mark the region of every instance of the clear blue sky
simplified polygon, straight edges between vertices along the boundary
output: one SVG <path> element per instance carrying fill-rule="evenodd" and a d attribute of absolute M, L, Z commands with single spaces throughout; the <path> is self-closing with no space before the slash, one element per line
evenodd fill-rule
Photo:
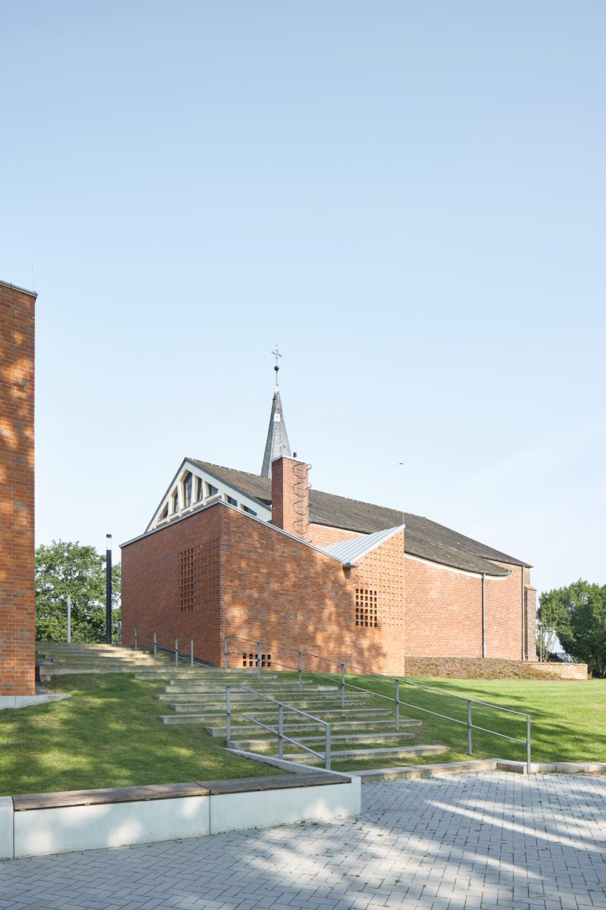
<path fill-rule="evenodd" d="M 278 340 L 283 353 L 281 385 L 291 444 L 313 467 L 310 479 L 317 488 L 426 515 L 531 562 L 540 590 L 582 578 L 606 584 L 605 349 L 605 4 L 601 1 L 422 2 L 349 0 L 172 2 L 0 2 L 2 140 L 0 144 L 0 279 L 38 290 L 37 473 L 37 540 L 74 539 L 104 547 L 107 530 L 119 543 L 141 532 L 184 455 L 259 472 L 274 382 L 270 352 Z"/>

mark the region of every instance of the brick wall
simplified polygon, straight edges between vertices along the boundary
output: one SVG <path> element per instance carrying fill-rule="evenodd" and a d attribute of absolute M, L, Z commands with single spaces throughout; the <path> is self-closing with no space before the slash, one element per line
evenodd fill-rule
<path fill-rule="evenodd" d="M 125 645 L 133 645 L 136 624 L 140 643 L 151 643 L 155 629 L 159 645 L 173 648 L 175 635 L 179 640 L 179 651 L 188 652 L 192 638 L 196 657 L 218 665 L 221 659 L 220 610 L 221 525 L 219 508 L 211 507 L 193 513 L 189 516 L 122 547 L 122 640 Z"/>
<path fill-rule="evenodd" d="M 193 637 L 196 655 L 215 664 L 221 664 L 223 636 L 228 634 L 230 667 L 243 667 L 243 654 L 253 654 L 256 640 L 265 641 L 264 651 L 276 663 L 295 665 L 297 648 L 389 673 L 404 673 L 404 656 L 475 657 L 482 655 L 482 577 L 450 569 L 404 554 L 404 532 L 398 533 L 359 561 L 358 565 L 345 571 L 339 562 L 268 525 L 220 503 L 196 512 L 123 548 L 123 640 L 131 644 L 134 624 L 138 623 L 140 641 L 145 628 L 160 630 L 162 642 L 171 646 L 175 633 L 184 642 L 183 651 Z M 522 649 L 522 577 L 520 567 L 510 566 L 511 574 L 505 578 L 486 577 L 486 630 L 487 656 L 520 660 Z M 359 624 L 360 610 L 376 608 L 377 622 Z M 528 569 L 524 577 L 527 601 L 532 600 Z M 311 525 L 311 534 L 325 529 Z"/>
<path fill-rule="evenodd" d="M 359 533 L 325 526 L 311 523 L 309 526 L 306 539 L 315 545 L 321 548 L 340 542 L 358 537 L 365 536 Z"/>
<path fill-rule="evenodd" d="M 34 358 L 35 294 L 0 284 L 0 579 L 1 591 L 0 614 L 0 695 L 29 695 L 35 693 L 35 579 L 34 506 Z"/>
<path fill-rule="evenodd" d="M 230 667 L 243 667 L 243 654 L 254 653 L 254 641 L 265 640 L 263 654 L 271 653 L 274 666 L 278 663 L 297 666 L 297 648 L 389 673 L 403 671 L 403 635 L 402 566 L 403 535 L 397 535 L 361 561 L 358 569 L 344 570 L 341 563 L 220 502 L 122 547 L 122 578 L 123 641 L 132 644 L 134 623 L 138 624 L 139 640 L 156 628 L 168 645 L 175 634 L 187 641 L 195 639 L 195 655 L 216 664 L 221 664 L 223 635 L 228 634 Z M 356 625 L 356 588 L 363 586 L 378 591 L 379 624 L 374 627 Z M 193 594 L 183 588 L 181 559 L 189 560 L 193 556 Z M 217 568 L 205 578 L 195 572 L 198 561 L 204 559 Z M 193 609 L 181 609 L 183 597 L 193 600 Z M 332 664 L 318 661 L 317 668 L 334 669 Z"/>
<path fill-rule="evenodd" d="M 475 657 L 482 656 L 482 576 L 462 572 L 406 555 L 405 560 L 406 608 L 406 653 L 411 656 L 428 657 Z M 486 576 L 486 656 L 518 660 L 522 658 L 522 570 L 519 566 L 502 565 L 512 573 L 506 577 Z M 525 578 L 529 580 L 529 570 L 525 570 Z"/>
<path fill-rule="evenodd" d="M 401 641 L 394 642 L 392 620 L 393 604 L 402 602 L 401 586 L 403 535 L 386 542 L 384 564 L 385 576 L 380 584 L 376 579 L 378 568 L 367 556 L 358 569 L 345 570 L 339 562 L 273 530 L 271 526 L 249 521 L 241 514 L 231 510 L 225 514 L 225 569 L 222 599 L 227 634 L 253 640 L 264 639 L 267 643 L 264 653 L 270 652 L 274 662 L 296 664 L 296 650 L 300 649 L 338 660 L 344 660 L 382 672 L 394 672 L 402 666 L 403 647 Z M 382 599 L 379 627 L 356 626 L 356 590 L 364 577 L 393 599 Z M 231 666 L 241 666 L 245 646 L 230 659 Z M 398 563 L 395 568 L 388 563 L 395 552 Z M 326 670 L 332 665 L 322 662 L 317 666 Z"/>

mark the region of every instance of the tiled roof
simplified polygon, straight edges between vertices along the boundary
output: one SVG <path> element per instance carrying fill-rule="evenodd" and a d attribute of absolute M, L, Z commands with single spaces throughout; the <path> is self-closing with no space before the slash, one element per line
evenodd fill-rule
<path fill-rule="evenodd" d="M 393 528 L 405 523 L 405 553 L 462 570 L 497 576 L 508 575 L 508 570 L 494 563 L 518 566 L 530 566 L 526 562 L 510 556 L 424 517 L 311 489 L 310 494 L 310 521 L 314 523 L 368 534 Z M 271 479 L 194 459 L 188 459 L 216 477 L 267 506 L 271 506 Z"/>

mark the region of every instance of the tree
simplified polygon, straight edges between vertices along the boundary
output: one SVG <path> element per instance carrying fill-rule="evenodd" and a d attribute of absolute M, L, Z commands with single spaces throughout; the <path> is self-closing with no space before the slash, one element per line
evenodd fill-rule
<path fill-rule="evenodd" d="M 586 662 L 592 675 L 598 677 L 606 677 L 606 587 L 580 580 L 565 588 L 557 589 L 541 594 L 538 615 L 540 626 L 539 636 L 550 629 L 554 629 L 564 649 L 574 660 Z"/>
<path fill-rule="evenodd" d="M 71 595 L 71 636 L 73 641 L 86 642 L 105 642 L 105 555 L 98 554 L 94 547 L 58 540 L 48 545 L 40 545 L 36 551 L 36 639 L 47 641 L 65 641 L 67 637 L 67 595 Z M 112 601 L 112 632 L 114 640 L 119 636 L 120 620 L 120 565 L 112 567 L 113 596 Z"/>

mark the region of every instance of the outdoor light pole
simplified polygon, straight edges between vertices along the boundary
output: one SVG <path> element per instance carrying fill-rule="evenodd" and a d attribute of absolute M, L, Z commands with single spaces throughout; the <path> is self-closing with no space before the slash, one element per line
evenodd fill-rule
<path fill-rule="evenodd" d="M 106 552 L 106 644 L 112 644 L 112 554 L 111 543 L 112 535 L 107 533 L 108 542 Z"/>

